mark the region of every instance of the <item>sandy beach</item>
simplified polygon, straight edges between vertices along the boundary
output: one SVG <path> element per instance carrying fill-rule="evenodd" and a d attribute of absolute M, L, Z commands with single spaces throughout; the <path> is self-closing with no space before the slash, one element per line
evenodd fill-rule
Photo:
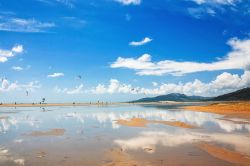
<path fill-rule="evenodd" d="M 245 117 L 250 117 L 250 101 L 246 101 L 242 102 L 226 102 L 214 103 L 202 106 L 188 106 L 182 107 L 185 109 L 191 111 L 206 112 L 213 113 L 230 116 Z"/>
<path fill-rule="evenodd" d="M 0 127 L 1 143 L 0 154 L 5 159 L 0 161 L 0 165 L 6 166 L 10 163 L 13 165 L 34 165 L 38 166 L 51 165 L 60 165 L 65 166 L 74 164 L 76 166 L 84 165 L 89 166 L 97 165 L 110 166 L 115 165 L 119 166 L 140 165 L 169 165 L 176 166 L 184 164 L 188 166 L 199 165 L 210 165 L 211 163 L 215 166 L 247 165 L 249 162 L 250 149 L 249 136 L 250 127 L 248 119 L 227 118 L 229 115 L 210 114 L 206 112 L 190 111 L 179 108 L 188 105 L 193 105 L 189 103 L 171 105 L 159 103 L 147 105 L 123 103 L 108 103 L 108 105 L 102 105 L 95 103 L 68 103 L 64 104 L 41 104 L 45 108 L 40 110 L 40 104 L 18 104 L 15 108 L 10 104 L 6 107 L 0 107 Z M 203 103 L 197 104 L 204 105 Z"/>

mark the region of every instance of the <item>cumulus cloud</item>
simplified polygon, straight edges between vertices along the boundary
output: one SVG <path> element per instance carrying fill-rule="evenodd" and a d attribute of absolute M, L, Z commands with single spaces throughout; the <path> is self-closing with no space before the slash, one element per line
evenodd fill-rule
<path fill-rule="evenodd" d="M 0 49 L 0 62 L 5 63 L 3 62 L 9 61 L 7 60 L 11 57 L 15 57 L 14 56 L 23 52 L 24 50 L 22 45 L 16 45 L 14 46 L 13 46 L 11 50 Z"/>
<path fill-rule="evenodd" d="M 148 37 L 146 37 L 140 41 L 133 41 L 129 43 L 129 45 L 134 46 L 139 46 L 144 45 L 152 41 L 152 39 Z"/>
<path fill-rule="evenodd" d="M 17 71 L 22 71 L 24 69 L 22 67 L 18 66 L 14 66 L 10 69 Z"/>
<path fill-rule="evenodd" d="M 142 1 L 143 0 L 113 0 L 120 3 L 124 5 L 140 5 Z"/>
<path fill-rule="evenodd" d="M 65 88 L 62 89 L 57 86 L 54 88 L 54 92 L 59 93 L 63 93 L 72 95 L 75 94 L 80 94 L 84 93 L 83 87 L 84 88 L 83 84 L 79 84 L 81 85 L 74 87 L 76 88 L 71 89 Z"/>
<path fill-rule="evenodd" d="M 55 26 L 55 24 L 50 22 L 42 22 L 32 18 L 32 19 L 17 18 L 13 18 L 7 17 L 2 16 L 1 18 L 0 16 L 0 30 L 3 31 L 23 32 L 44 32 L 49 28 L 51 28 Z M 22 48 L 17 48 L 16 52 L 17 51 L 18 51 L 20 50 L 17 50 Z"/>
<path fill-rule="evenodd" d="M 93 93 L 98 94 L 102 94 L 107 93 L 111 94 L 116 93 L 136 93 L 136 89 L 131 86 L 133 85 L 128 85 L 120 83 L 119 81 L 115 79 L 111 79 L 109 84 L 110 85 L 106 86 L 103 84 L 98 84 L 98 86 L 92 90 Z"/>
<path fill-rule="evenodd" d="M 40 88 L 41 86 L 38 81 L 33 81 L 26 84 L 20 84 L 16 81 L 17 82 L 10 82 L 10 81 L 6 79 L 2 79 L 0 86 L 0 92 L 7 92 L 17 90 L 22 90 L 35 91 L 35 90 Z"/>
<path fill-rule="evenodd" d="M 207 63 L 204 62 L 184 61 L 165 60 L 157 62 L 152 62 L 151 55 L 145 54 L 138 58 L 126 58 L 118 57 L 116 61 L 110 65 L 111 68 L 126 68 L 130 69 L 135 70 L 137 75 L 159 75 L 170 74 L 176 76 L 180 76 L 184 74 L 199 72 L 206 71 L 213 71 L 233 69 L 241 69 L 246 70 L 250 69 L 250 39 L 241 40 L 236 38 L 232 38 L 227 42 L 232 49 L 225 57 L 213 62 Z"/>
<path fill-rule="evenodd" d="M 63 77 L 64 75 L 64 73 L 52 73 L 54 74 L 50 74 L 46 77 L 54 78 L 59 77 Z"/>
<path fill-rule="evenodd" d="M 242 75 L 232 74 L 225 72 L 219 75 L 215 79 L 208 83 L 205 83 L 197 79 L 193 81 L 188 82 L 184 83 L 180 82 L 176 84 L 174 83 L 170 83 L 154 84 L 152 88 L 136 87 L 129 84 L 124 84 L 119 81 L 115 79 L 110 79 L 109 85 L 105 86 L 104 84 L 100 84 L 93 89 L 91 93 L 100 94 L 106 94 L 104 93 L 112 94 L 116 93 L 133 94 L 159 95 L 171 93 L 183 93 L 189 95 L 213 96 L 215 96 L 230 92 L 246 87 L 250 86 L 250 71 L 245 71 Z"/>

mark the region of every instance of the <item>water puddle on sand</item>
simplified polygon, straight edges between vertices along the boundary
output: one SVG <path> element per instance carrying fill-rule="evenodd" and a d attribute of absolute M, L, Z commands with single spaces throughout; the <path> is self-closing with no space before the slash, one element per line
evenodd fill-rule
<path fill-rule="evenodd" d="M 31 133 L 27 135 L 37 137 L 42 136 L 60 136 L 64 135 L 65 130 L 63 129 L 52 129 L 48 131 L 34 131 Z"/>
<path fill-rule="evenodd" d="M 163 165 L 180 166 L 207 166 L 224 166 L 241 165 L 245 166 L 250 165 L 250 128 L 249 119 L 243 119 L 232 117 L 225 117 L 216 114 L 201 112 L 183 111 L 175 106 L 157 107 L 152 106 L 148 107 L 133 105 L 115 105 L 102 107 L 94 106 L 70 107 L 54 107 L 42 109 L 36 107 L 8 108 L 0 107 L 0 165 L 3 166 L 52 166 L 56 165 L 65 166 L 96 166 L 159 166 Z"/>

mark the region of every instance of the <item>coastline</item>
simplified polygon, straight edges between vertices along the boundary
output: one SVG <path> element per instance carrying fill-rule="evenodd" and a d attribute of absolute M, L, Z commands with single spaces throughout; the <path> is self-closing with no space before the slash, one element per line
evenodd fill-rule
<path fill-rule="evenodd" d="M 178 102 L 167 101 L 163 102 L 143 102 L 139 103 L 123 102 L 94 102 L 76 103 L 41 103 L 43 104 L 37 103 L 6 103 L 0 104 L 0 107 L 49 107 L 66 106 L 99 106 L 116 105 L 179 105 L 181 104 L 186 105 L 184 104 L 193 105 L 200 104 L 204 105 L 208 103 L 206 102 Z"/>
<path fill-rule="evenodd" d="M 72 103 L 45 103 L 41 104 L 37 103 L 18 103 L 16 104 L 12 103 L 0 104 L 0 107 L 56 107 L 60 106 L 64 107 L 77 106 L 101 106 L 112 105 L 121 104 L 119 103 L 108 103 L 104 102 L 106 103 L 74 103 L 76 104 Z"/>
<path fill-rule="evenodd" d="M 224 101 L 220 101 L 198 102 L 170 102 L 164 101 L 166 102 L 155 102 L 139 103 L 117 102 L 103 102 L 75 103 L 41 103 L 43 104 L 37 103 L 8 103 L 0 104 L 0 108 L 3 107 L 70 107 L 91 106 L 100 106 L 121 105 L 154 105 L 158 106 L 171 105 L 181 105 L 178 107 L 187 111 L 191 111 L 204 112 L 213 113 L 230 116 L 235 116 L 244 117 L 245 114 L 248 117 L 250 117 L 250 101 L 230 101 L 232 102 Z"/>

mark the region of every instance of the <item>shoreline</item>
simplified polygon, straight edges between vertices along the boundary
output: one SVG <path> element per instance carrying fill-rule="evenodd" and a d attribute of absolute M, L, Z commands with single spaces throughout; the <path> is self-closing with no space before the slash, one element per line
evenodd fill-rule
<path fill-rule="evenodd" d="M 108 103 L 104 102 L 106 103 L 74 103 L 76 104 L 72 103 L 46 103 L 42 104 L 36 103 L 32 104 L 34 103 L 20 103 L 14 104 L 12 103 L 0 104 L 0 107 L 56 107 L 60 106 L 64 107 L 79 106 L 103 106 L 112 105 L 121 104 L 119 103 Z"/>
<path fill-rule="evenodd" d="M 100 106 L 117 105 L 154 105 L 177 105 L 184 104 L 182 105 L 189 104 L 187 105 L 198 104 L 203 104 L 212 103 L 210 102 L 177 102 L 167 101 L 165 102 L 143 102 L 139 103 L 121 102 L 94 102 L 76 103 L 41 103 L 43 104 L 37 103 L 4 103 L 0 104 L 0 107 L 48 107 L 65 106 Z"/>
<path fill-rule="evenodd" d="M 250 118 L 250 101 L 210 101 L 206 102 L 202 101 L 203 102 L 155 102 L 139 103 L 117 102 L 97 102 L 91 103 L 93 102 L 85 103 L 41 103 L 43 104 L 37 103 L 8 103 L 0 104 L 0 108 L 3 107 L 71 107 L 92 106 L 103 106 L 122 105 L 153 105 L 157 106 L 172 105 L 181 105 L 177 107 L 186 111 L 191 111 L 202 112 L 213 113 L 222 115 L 227 116 L 247 117 Z"/>

